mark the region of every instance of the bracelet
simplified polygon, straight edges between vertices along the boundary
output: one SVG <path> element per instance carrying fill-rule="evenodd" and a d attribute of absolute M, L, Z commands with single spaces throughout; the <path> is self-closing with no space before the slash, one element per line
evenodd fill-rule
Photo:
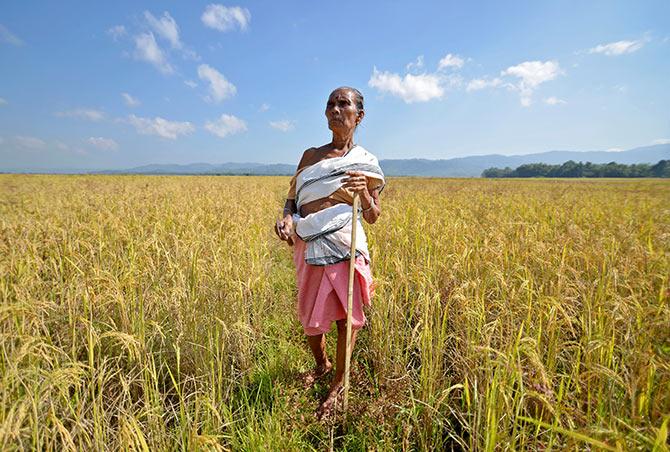
<path fill-rule="evenodd" d="M 371 202 L 370 206 L 366 209 L 362 209 L 362 212 L 365 213 L 371 210 L 375 207 L 375 203 L 374 198 L 371 198 Z"/>

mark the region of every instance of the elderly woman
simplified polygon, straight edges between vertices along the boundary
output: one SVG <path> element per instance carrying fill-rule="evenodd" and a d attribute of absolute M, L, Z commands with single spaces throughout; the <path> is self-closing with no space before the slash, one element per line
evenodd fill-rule
<path fill-rule="evenodd" d="M 328 395 L 317 411 L 317 416 L 322 417 L 330 412 L 342 387 L 346 348 L 346 329 L 348 282 L 352 226 L 357 228 L 351 346 L 353 350 L 357 332 L 367 322 L 362 307 L 370 304 L 372 281 L 366 237 L 359 218 L 353 219 L 351 204 L 356 193 L 360 196 L 362 217 L 370 224 L 375 223 L 381 212 L 379 196 L 385 182 L 384 175 L 375 157 L 353 141 L 354 131 L 364 117 L 363 96 L 358 90 L 343 86 L 330 93 L 325 112 L 329 128 L 332 132 L 332 141 L 320 147 L 307 149 L 302 156 L 288 193 L 282 219 L 275 224 L 275 231 L 280 239 L 294 245 L 294 262 L 296 266 L 298 286 L 298 314 L 316 363 L 310 382 L 329 373 L 333 367 L 326 353 L 325 333 L 330 330 L 332 322 L 336 322 L 338 334 L 335 373 Z"/>

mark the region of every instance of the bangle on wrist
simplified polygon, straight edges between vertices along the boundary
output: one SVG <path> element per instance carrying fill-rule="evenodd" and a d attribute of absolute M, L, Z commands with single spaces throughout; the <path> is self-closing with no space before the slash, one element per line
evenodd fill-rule
<path fill-rule="evenodd" d="M 374 198 L 371 198 L 371 202 L 369 207 L 365 209 L 362 209 L 362 212 L 365 213 L 371 210 L 375 207 L 375 203 Z"/>

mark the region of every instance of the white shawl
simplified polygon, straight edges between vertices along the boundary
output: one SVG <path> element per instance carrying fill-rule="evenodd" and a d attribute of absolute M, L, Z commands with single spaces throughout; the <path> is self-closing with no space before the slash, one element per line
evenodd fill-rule
<path fill-rule="evenodd" d="M 297 235 L 306 242 L 305 259 L 309 265 L 327 265 L 350 259 L 352 220 L 352 207 L 347 204 L 338 204 L 301 218 L 298 214 L 294 215 L 294 224 Z M 296 203 L 299 210 L 302 205 L 328 196 L 342 187 L 347 171 L 359 171 L 378 183 L 372 189 L 383 189 L 385 179 L 376 157 L 357 145 L 342 157 L 322 160 L 304 169 L 296 178 Z M 369 261 L 369 254 L 366 237 L 359 215 L 356 216 L 357 236 L 356 251 Z"/>
<path fill-rule="evenodd" d="M 296 177 L 296 202 L 298 209 L 303 205 L 312 201 L 329 196 L 342 187 L 344 179 L 348 177 L 346 171 L 360 171 L 367 177 L 379 182 L 371 189 L 383 188 L 385 182 L 384 175 L 375 156 L 359 145 L 356 145 L 341 157 L 325 159 L 303 169 Z"/>

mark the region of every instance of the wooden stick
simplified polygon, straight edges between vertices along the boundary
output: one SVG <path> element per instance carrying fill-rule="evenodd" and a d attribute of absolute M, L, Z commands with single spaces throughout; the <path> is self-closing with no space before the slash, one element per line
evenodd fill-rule
<path fill-rule="evenodd" d="M 355 270 L 356 248 L 356 234 L 358 223 L 359 194 L 354 194 L 352 209 L 352 227 L 351 238 L 350 259 L 348 288 L 347 311 L 346 340 L 345 367 L 344 378 L 344 391 L 343 410 L 346 415 L 348 405 L 348 397 L 350 381 L 351 340 L 352 326 L 353 294 Z"/>

